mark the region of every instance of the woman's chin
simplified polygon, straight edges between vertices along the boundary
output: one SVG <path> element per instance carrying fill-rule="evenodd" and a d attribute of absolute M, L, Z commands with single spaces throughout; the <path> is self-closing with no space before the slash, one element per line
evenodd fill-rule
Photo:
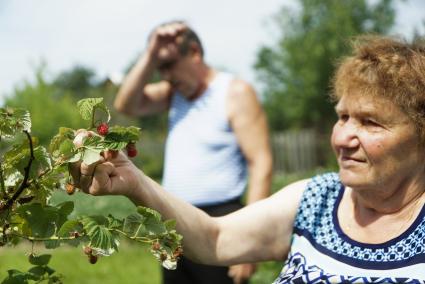
<path fill-rule="evenodd" d="M 340 179 L 342 183 L 344 186 L 352 188 L 359 187 L 361 187 L 365 185 L 365 180 L 364 180 L 366 175 L 348 170 L 340 169 L 339 174 Z"/>

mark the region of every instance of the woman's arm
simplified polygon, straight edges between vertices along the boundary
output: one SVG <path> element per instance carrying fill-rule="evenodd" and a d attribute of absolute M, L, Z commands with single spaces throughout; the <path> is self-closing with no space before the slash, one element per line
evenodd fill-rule
<path fill-rule="evenodd" d="M 118 157 L 89 166 L 82 164 L 75 164 L 71 171 L 78 186 L 88 193 L 95 195 L 117 194 L 126 196 L 136 204 L 152 208 L 160 212 L 165 219 L 175 219 L 177 223 L 177 231 L 183 235 L 184 254 L 195 261 L 208 264 L 223 265 L 270 260 L 283 260 L 289 250 L 294 219 L 302 194 L 307 182 L 306 180 L 289 185 L 270 197 L 223 217 L 211 217 L 199 209 L 167 192 L 158 184 L 140 171 L 120 152 Z"/>

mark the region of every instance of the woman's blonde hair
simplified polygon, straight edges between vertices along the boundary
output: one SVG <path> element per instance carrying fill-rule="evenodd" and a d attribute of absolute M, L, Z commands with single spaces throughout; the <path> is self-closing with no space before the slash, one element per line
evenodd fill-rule
<path fill-rule="evenodd" d="M 332 98 L 336 100 L 347 94 L 357 94 L 369 96 L 379 96 L 387 98 L 395 103 L 410 117 L 418 131 L 422 144 L 425 143 L 425 47 L 424 41 L 417 40 L 413 43 L 407 43 L 406 41 L 396 38 L 369 35 L 357 37 L 353 41 L 353 54 L 345 58 L 340 62 L 334 77 Z"/>

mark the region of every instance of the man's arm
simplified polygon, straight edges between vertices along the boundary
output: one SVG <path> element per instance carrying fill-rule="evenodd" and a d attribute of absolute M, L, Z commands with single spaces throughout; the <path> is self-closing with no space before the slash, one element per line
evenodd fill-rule
<path fill-rule="evenodd" d="M 251 86 L 240 80 L 236 80 L 232 82 L 227 101 L 227 109 L 231 125 L 237 138 L 242 151 L 248 163 L 249 179 L 246 202 L 249 204 L 267 197 L 270 193 L 270 189 L 272 173 L 272 157 L 269 142 L 269 134 L 265 115 L 257 99 L 255 92 Z M 232 277 L 235 284 L 243 283 L 252 276 L 256 269 L 256 264 L 240 264 L 229 267 L 229 276 Z"/>
<path fill-rule="evenodd" d="M 156 68 L 156 64 L 149 52 L 145 52 L 140 58 L 128 74 L 119 90 L 114 102 L 114 106 L 118 111 L 134 117 L 153 114 L 167 110 L 169 106 L 171 91 L 170 83 L 163 81 L 158 83 L 148 84 Z"/>
<path fill-rule="evenodd" d="M 227 102 L 227 110 L 230 122 L 238 141 L 242 151 L 248 163 L 249 179 L 247 195 L 247 203 L 249 204 L 264 198 L 270 194 L 270 189 L 272 174 L 272 156 L 270 146 L 268 128 L 265 113 L 264 113 L 253 89 L 250 85 L 240 80 L 234 80 L 231 85 Z"/>
<path fill-rule="evenodd" d="M 180 33 L 187 28 L 184 24 L 177 23 L 161 26 L 154 30 L 149 39 L 148 45 L 146 50 L 139 59 L 135 65 L 128 74 L 119 90 L 114 103 L 114 107 L 121 112 L 133 116 L 139 116 L 152 114 L 164 111 L 168 109 L 170 102 L 171 92 L 172 94 L 171 85 L 166 81 L 162 81 L 158 83 L 148 84 L 152 77 L 154 72 L 162 62 L 175 60 L 178 56 L 178 46 L 177 39 Z"/>

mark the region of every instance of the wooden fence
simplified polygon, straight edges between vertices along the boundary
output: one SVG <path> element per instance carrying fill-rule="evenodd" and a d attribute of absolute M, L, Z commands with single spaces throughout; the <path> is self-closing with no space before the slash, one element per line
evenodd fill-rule
<path fill-rule="evenodd" d="M 271 138 L 274 166 L 274 173 L 283 173 L 304 172 L 315 169 L 318 165 L 317 150 L 318 141 L 314 131 L 310 129 L 302 129 L 304 130 L 288 131 L 278 133 L 274 133 Z"/>
<path fill-rule="evenodd" d="M 304 130 L 288 131 L 272 134 L 271 139 L 271 146 L 273 154 L 274 172 L 279 174 L 283 173 L 304 172 L 315 169 L 319 163 L 317 155 L 320 140 L 316 135 L 314 131 L 309 129 L 302 129 Z M 158 166 L 162 168 L 162 164 L 164 145 L 163 139 L 142 139 L 141 148 L 145 154 L 145 156 L 149 156 L 155 159 L 157 163 L 161 163 Z"/>

